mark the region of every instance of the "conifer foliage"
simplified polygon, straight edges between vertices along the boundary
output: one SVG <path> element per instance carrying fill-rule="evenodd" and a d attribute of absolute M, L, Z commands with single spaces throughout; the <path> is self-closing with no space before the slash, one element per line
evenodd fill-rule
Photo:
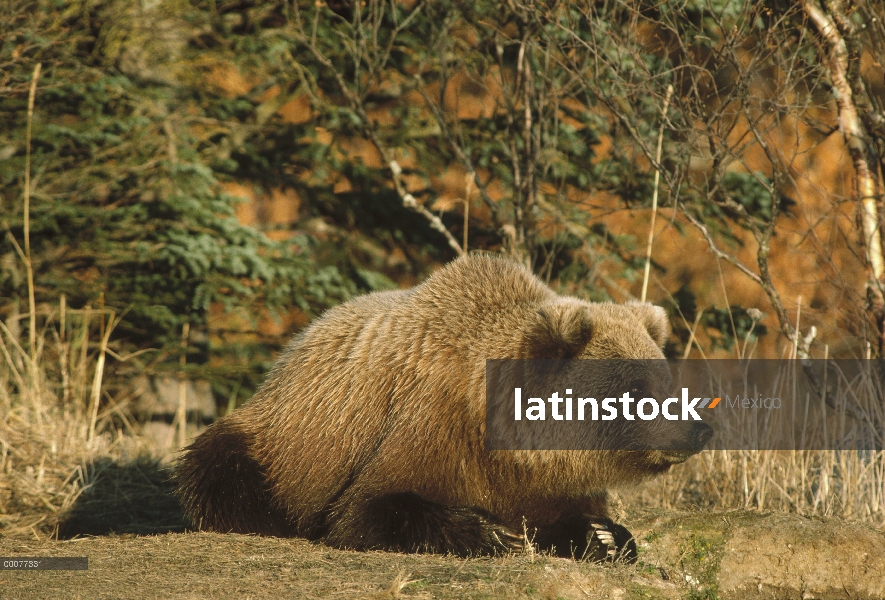
<path fill-rule="evenodd" d="M 49 314 L 64 294 L 69 308 L 105 306 L 124 318 L 113 334 L 122 350 L 155 349 L 134 366 L 161 369 L 179 344 L 183 325 L 188 322 L 194 340 L 205 340 L 210 306 L 252 315 L 296 306 L 309 313 L 343 300 L 358 289 L 332 265 L 318 265 L 312 256 L 312 241 L 304 234 L 275 242 L 257 229 L 240 224 L 233 214 L 238 200 L 225 192 L 220 179 L 232 165 L 219 159 L 218 145 L 202 131 L 210 124 L 237 125 L 251 117 L 234 99 L 208 94 L 182 66 L 191 34 L 179 14 L 173 22 L 160 13 L 139 24 L 140 11 L 128 2 L 105 1 L 65 2 L 15 0 L 2 3 L 0 18 L 0 228 L 0 312 L 5 319 L 28 308 L 16 299 L 28 298 L 25 268 L 15 247 L 24 241 L 23 187 L 25 170 L 28 92 L 36 65 L 41 63 L 30 139 L 31 165 L 30 237 L 38 312 Z M 243 351 L 221 343 L 212 353 Z"/>

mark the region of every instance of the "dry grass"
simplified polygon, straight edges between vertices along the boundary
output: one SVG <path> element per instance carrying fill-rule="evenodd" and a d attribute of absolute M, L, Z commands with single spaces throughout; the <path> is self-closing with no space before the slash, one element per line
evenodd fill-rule
<path fill-rule="evenodd" d="M 620 493 L 628 510 L 653 507 L 672 509 L 705 508 L 742 508 L 777 511 L 808 516 L 823 516 L 870 523 L 880 528 L 885 527 L 883 500 L 885 496 L 885 452 L 867 453 L 844 450 L 787 451 L 769 450 L 717 450 L 706 451 L 684 464 L 673 468 L 667 475 L 645 483 L 638 489 Z"/>
<path fill-rule="evenodd" d="M 14 314 L 4 323 L 0 321 L 0 536 L 45 538 L 57 535 L 60 518 L 71 510 L 80 495 L 97 481 L 102 471 L 97 466 L 110 460 L 126 463 L 151 454 L 153 450 L 147 442 L 134 434 L 136 429 L 122 407 L 103 389 L 101 377 L 96 375 L 99 355 L 108 352 L 107 346 L 89 335 L 101 327 L 101 311 L 87 309 L 75 311 L 67 310 L 63 302 L 55 310 L 45 307 L 33 359 L 21 344 L 21 322 L 30 316 Z M 102 392 L 107 408 L 95 412 L 94 421 L 90 407 L 94 388 Z M 97 433 L 90 436 L 92 427 Z"/>
<path fill-rule="evenodd" d="M 882 447 L 885 430 L 885 407 L 882 403 L 882 376 L 875 363 L 856 363 L 852 362 L 829 363 L 843 375 L 838 384 L 828 386 L 828 404 L 846 407 L 844 412 L 811 400 L 816 406 L 794 419 L 779 418 L 771 429 L 754 438 L 753 448 L 778 448 L 792 433 L 803 438 L 805 450 L 744 449 L 740 450 L 707 450 L 683 464 L 675 467 L 665 476 L 647 482 L 637 490 L 622 494 L 632 508 L 703 509 L 739 508 L 776 511 L 807 516 L 832 517 L 869 523 L 881 528 L 885 527 L 885 451 L 873 449 Z M 733 440 L 746 439 L 735 433 L 742 428 L 739 417 L 714 424 L 720 431 L 715 435 Z M 761 397 L 791 398 L 798 394 L 790 389 L 791 377 L 781 377 L 778 389 L 757 391 Z M 874 368 L 861 368 L 852 374 L 848 373 L 853 367 L 870 365 Z M 848 447 L 874 448 L 865 450 L 827 449 Z M 794 369 L 799 361 L 780 363 Z M 750 416 L 747 423 L 758 423 L 758 416 Z M 813 368 L 819 371 L 824 361 L 816 361 Z M 748 426 L 742 433 L 752 432 Z M 725 431 L 735 424 L 734 431 Z M 848 416 L 853 411 L 858 417 Z"/>
<path fill-rule="evenodd" d="M 388 600 L 397 598 L 436 599 L 567 599 L 602 600 L 637 597 L 676 600 L 690 590 L 684 582 L 662 581 L 660 575 L 632 566 L 608 567 L 537 555 L 533 560 L 519 555 L 492 558 L 464 559 L 434 555 L 410 555 L 382 552 L 358 552 L 335 550 L 302 540 L 228 534 L 198 533 L 157 536 L 86 538 L 70 542 L 0 541 L 0 554 L 7 556 L 89 556 L 89 570 L 45 573 L 0 572 L 0 586 L 4 598 L 212 598 L 342 598 Z"/>

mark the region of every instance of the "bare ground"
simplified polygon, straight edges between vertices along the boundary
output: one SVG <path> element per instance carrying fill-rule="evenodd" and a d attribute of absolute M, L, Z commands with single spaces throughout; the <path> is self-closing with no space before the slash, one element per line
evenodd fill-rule
<path fill-rule="evenodd" d="M 339 551 L 297 539 L 281 539 L 227 534 L 181 533 L 141 536 L 132 534 L 88 537 L 65 541 L 0 539 L 0 556 L 88 556 L 89 571 L 0 571 L 0 595 L 4 598 L 434 598 L 778 598 L 790 599 L 831 598 L 885 598 L 885 535 L 866 526 L 835 520 L 810 519 L 783 514 L 742 511 L 683 513 L 674 514 L 661 511 L 640 515 L 629 522 L 640 543 L 640 562 L 634 566 L 601 566 L 538 555 L 524 555 L 463 560 L 451 557 Z"/>
<path fill-rule="evenodd" d="M 771 598 L 798 600 L 840 598 L 885 599 L 885 534 L 879 527 L 833 518 L 810 518 L 778 512 L 709 510 L 689 512 L 660 509 L 636 510 L 620 519 L 637 537 L 640 555 L 638 565 L 600 566 L 529 553 L 494 558 L 460 559 L 449 557 L 342 551 L 296 539 L 186 532 L 187 522 L 172 492 L 166 467 L 154 458 L 143 457 L 120 462 L 103 457 L 85 465 L 88 484 L 59 518 L 51 518 L 50 499 L 26 486 L 11 487 L 5 503 L 12 511 L 0 515 L 0 557 L 88 556 L 89 571 L 0 571 L 0 598 L 493 598 L 577 598 L 738 599 Z"/>

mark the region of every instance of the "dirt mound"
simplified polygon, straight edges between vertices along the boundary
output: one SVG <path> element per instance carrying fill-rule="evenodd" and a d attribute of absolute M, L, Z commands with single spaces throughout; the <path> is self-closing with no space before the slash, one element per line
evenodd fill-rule
<path fill-rule="evenodd" d="M 885 598 L 885 534 L 868 526 L 835 519 L 807 518 L 787 514 L 743 511 L 682 513 L 676 514 L 661 511 L 646 514 L 632 522 L 634 532 L 643 551 L 642 558 L 647 564 L 659 565 L 664 576 L 685 581 L 702 597 L 743 599 L 748 598 Z"/>

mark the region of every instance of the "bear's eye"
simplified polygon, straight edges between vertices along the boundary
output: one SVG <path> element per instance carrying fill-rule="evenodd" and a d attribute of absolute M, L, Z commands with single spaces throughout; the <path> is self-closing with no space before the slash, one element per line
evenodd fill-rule
<path fill-rule="evenodd" d="M 644 382 L 639 381 L 635 381 L 630 384 L 630 395 L 634 397 L 642 398 L 647 396 L 646 391 L 646 387 Z"/>

